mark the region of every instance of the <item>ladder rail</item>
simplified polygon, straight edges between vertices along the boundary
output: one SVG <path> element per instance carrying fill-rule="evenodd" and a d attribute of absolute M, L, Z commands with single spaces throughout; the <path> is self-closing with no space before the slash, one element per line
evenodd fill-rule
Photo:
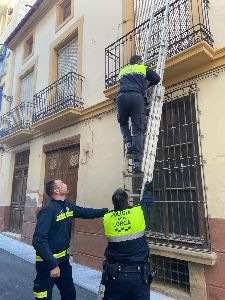
<path fill-rule="evenodd" d="M 141 198 L 143 194 L 145 183 L 152 180 L 155 162 L 157 147 L 161 118 L 165 89 L 162 84 L 167 54 L 167 47 L 166 36 L 169 19 L 169 0 L 165 0 L 165 5 L 157 10 L 157 0 L 151 7 L 149 13 L 149 26 L 146 30 L 147 38 L 143 58 L 143 64 L 151 65 L 156 64 L 156 73 L 161 77 L 161 81 L 158 85 L 153 87 L 150 104 L 149 116 L 147 126 L 144 149 L 142 163 L 142 167 L 143 175 L 139 177 L 143 177 L 141 191 Z M 131 179 L 128 184 L 131 191 L 131 196 L 138 195 L 133 192 L 132 183 L 132 179 L 138 176 L 129 174 L 130 170 L 128 171 L 130 163 L 130 158 L 127 157 L 125 152 L 123 179 L 124 189 L 126 186 L 126 180 Z M 148 57 L 154 49 L 156 49 L 159 47 L 157 55 L 153 55 L 153 57 Z M 159 11 L 162 15 L 158 18 Z"/>

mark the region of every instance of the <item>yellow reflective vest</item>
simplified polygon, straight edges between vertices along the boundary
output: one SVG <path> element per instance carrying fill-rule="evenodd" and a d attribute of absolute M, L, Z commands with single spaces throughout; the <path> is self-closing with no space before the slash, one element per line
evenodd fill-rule
<path fill-rule="evenodd" d="M 143 236 L 145 232 L 146 227 L 144 215 L 141 206 L 136 206 L 120 211 L 112 211 L 104 215 L 103 219 L 103 223 L 105 234 L 109 242 L 118 242 L 137 239 Z"/>
<path fill-rule="evenodd" d="M 129 65 L 122 69 L 119 74 L 119 80 L 122 76 L 126 75 L 131 74 L 139 74 L 144 76 L 145 78 L 146 76 L 146 74 L 147 66 L 136 64 L 134 65 Z"/>

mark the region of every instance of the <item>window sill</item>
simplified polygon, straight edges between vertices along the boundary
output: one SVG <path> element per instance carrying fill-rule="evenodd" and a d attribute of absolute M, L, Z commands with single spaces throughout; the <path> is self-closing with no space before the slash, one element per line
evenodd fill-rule
<path fill-rule="evenodd" d="M 189 250 L 182 249 L 174 247 L 174 248 L 170 247 L 162 246 L 151 244 L 149 244 L 151 254 L 154 255 L 166 257 L 173 258 L 186 261 L 204 265 L 212 266 L 215 265 L 217 257 L 215 252 L 208 252 L 206 253 Z"/>
<path fill-rule="evenodd" d="M 34 52 L 33 52 L 30 54 L 25 58 L 24 59 L 22 63 L 23 66 L 34 54 Z"/>
<path fill-rule="evenodd" d="M 65 21 L 59 24 L 56 24 L 55 33 L 57 32 L 64 26 L 72 19 L 74 15 L 72 13 Z"/>

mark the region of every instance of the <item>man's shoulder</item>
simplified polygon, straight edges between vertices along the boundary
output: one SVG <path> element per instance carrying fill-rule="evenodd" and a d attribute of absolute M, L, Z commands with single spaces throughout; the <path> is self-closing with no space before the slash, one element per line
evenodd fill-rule
<path fill-rule="evenodd" d="M 55 206 L 53 201 L 50 200 L 40 209 L 39 214 L 50 214 L 54 213 L 55 209 Z"/>
<path fill-rule="evenodd" d="M 73 201 L 68 200 L 65 200 L 65 206 L 70 207 L 68 208 L 76 206 L 77 205 L 72 202 Z"/>

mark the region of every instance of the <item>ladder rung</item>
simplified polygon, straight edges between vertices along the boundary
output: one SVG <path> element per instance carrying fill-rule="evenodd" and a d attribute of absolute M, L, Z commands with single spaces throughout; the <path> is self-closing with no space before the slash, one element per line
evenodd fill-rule
<path fill-rule="evenodd" d="M 152 37 L 158 33 L 162 32 L 163 30 L 163 28 L 160 28 L 160 29 L 156 31 L 149 36 L 149 38 Z"/>
<path fill-rule="evenodd" d="M 139 194 L 129 194 L 129 197 L 132 198 L 140 198 L 141 195 Z"/>
<path fill-rule="evenodd" d="M 145 64 L 149 64 L 153 62 L 158 60 L 158 55 L 155 56 L 150 59 L 147 59 L 145 63 Z"/>
<path fill-rule="evenodd" d="M 123 176 L 127 178 L 143 178 L 144 176 L 144 174 L 142 173 L 137 174 L 127 173 L 123 173 Z"/>
<path fill-rule="evenodd" d="M 155 44 L 148 48 L 148 54 L 152 49 L 156 49 L 155 48 L 160 46 L 161 44 L 161 42 L 159 42 Z"/>
<path fill-rule="evenodd" d="M 164 16 L 160 18 L 155 21 L 151 24 L 151 26 L 156 24 L 162 20 L 166 19 L 165 18 L 165 16 Z"/>

